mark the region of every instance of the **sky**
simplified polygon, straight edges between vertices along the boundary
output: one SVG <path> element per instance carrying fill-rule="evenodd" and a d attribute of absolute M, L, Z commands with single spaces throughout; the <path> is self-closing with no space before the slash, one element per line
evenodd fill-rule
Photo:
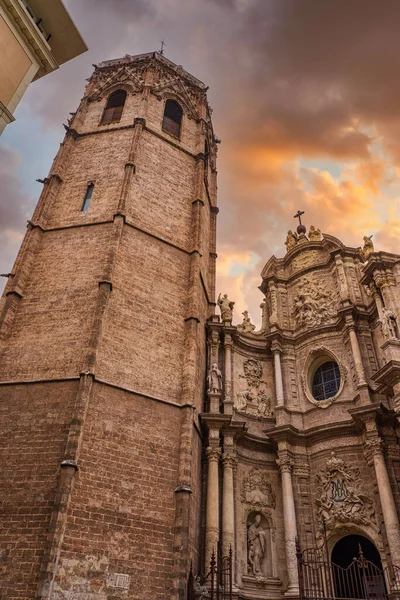
<path fill-rule="evenodd" d="M 165 38 L 165 56 L 208 84 L 215 134 L 222 139 L 218 153 L 218 290 L 235 300 L 234 323 L 242 322 L 241 311 L 248 309 L 253 322 L 260 325 L 260 272 L 271 255 L 283 257 L 287 230 L 296 226 L 293 216 L 299 208 L 305 211 L 303 221 L 341 239 L 346 245 L 359 247 L 364 235 L 373 235 L 375 248 L 399 253 L 400 229 L 400 0 L 179 0 L 63 0 L 90 50 L 29 87 L 15 114 L 17 120 L 7 127 L 0 139 L 0 273 L 9 273 L 41 190 L 35 179 L 45 177 L 65 132 L 62 125 L 77 107 L 94 62 L 157 50 Z"/>

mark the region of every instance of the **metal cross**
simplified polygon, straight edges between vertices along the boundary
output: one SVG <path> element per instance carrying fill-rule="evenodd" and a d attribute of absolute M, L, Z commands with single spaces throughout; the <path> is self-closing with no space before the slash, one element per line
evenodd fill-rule
<path fill-rule="evenodd" d="M 164 52 L 164 46 L 166 46 L 165 40 L 163 39 L 164 40 L 160 41 L 161 43 L 161 45 L 160 54 L 162 54 L 163 56 Z"/>
<path fill-rule="evenodd" d="M 305 211 L 302 211 L 298 210 L 296 214 L 295 214 L 293 218 L 298 218 L 299 220 L 299 224 L 302 225 L 301 218 L 302 215 L 305 214 Z"/>

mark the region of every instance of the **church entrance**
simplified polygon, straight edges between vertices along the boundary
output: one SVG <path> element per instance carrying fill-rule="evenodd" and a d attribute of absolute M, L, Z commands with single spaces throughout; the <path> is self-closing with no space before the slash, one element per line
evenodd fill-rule
<path fill-rule="evenodd" d="M 337 542 L 332 551 L 331 560 L 333 585 L 336 598 L 350 598 L 382 600 L 386 599 L 386 590 L 383 570 L 379 552 L 373 543 L 365 537 L 360 535 L 350 535 L 342 538 Z"/>
<path fill-rule="evenodd" d="M 400 568 L 394 565 L 390 565 L 384 569 L 377 549 L 373 543 L 365 537 L 360 535 L 350 535 L 342 538 L 336 543 L 329 557 L 325 546 L 317 548 L 309 548 L 302 551 L 297 543 L 297 550 L 300 596 L 301 600 L 337 600 L 341 599 L 372 600 L 387 600 L 393 598 L 400 600 Z"/>

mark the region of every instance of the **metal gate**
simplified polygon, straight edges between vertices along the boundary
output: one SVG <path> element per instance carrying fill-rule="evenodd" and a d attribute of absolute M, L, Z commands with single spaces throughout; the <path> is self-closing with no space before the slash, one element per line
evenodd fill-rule
<path fill-rule="evenodd" d="M 198 575 L 194 575 L 191 567 L 188 579 L 188 583 L 187 600 L 232 600 L 232 551 L 231 547 L 228 556 L 222 556 L 222 552 L 219 550 L 217 559 L 213 551 L 210 562 L 210 570 L 206 576 Z"/>
<path fill-rule="evenodd" d="M 330 600 L 350 598 L 360 600 L 400 600 L 400 568 L 396 566 L 381 569 L 364 557 L 361 546 L 359 546 L 358 556 L 354 557 L 347 569 L 330 561 L 324 549 L 307 549 L 302 552 L 297 544 L 297 555 L 300 595 L 301 600 Z"/>

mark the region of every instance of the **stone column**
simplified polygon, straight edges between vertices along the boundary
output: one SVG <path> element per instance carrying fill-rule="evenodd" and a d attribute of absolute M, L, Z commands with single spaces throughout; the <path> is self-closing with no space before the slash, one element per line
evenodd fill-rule
<path fill-rule="evenodd" d="M 382 440 L 377 437 L 366 440 L 365 444 L 366 454 L 369 463 L 374 465 L 379 494 L 388 543 L 389 549 L 393 564 L 398 564 L 400 560 L 400 535 L 399 520 L 397 514 L 395 502 L 386 466 L 382 445 Z"/>
<path fill-rule="evenodd" d="M 234 507 L 234 470 L 237 461 L 235 456 L 231 453 L 224 453 L 222 457 L 223 467 L 223 479 L 222 502 L 222 547 L 223 555 L 227 556 L 231 547 L 234 549 L 235 530 Z"/>
<path fill-rule="evenodd" d="M 297 528 L 294 499 L 292 479 L 292 470 L 293 462 L 286 452 L 279 452 L 279 459 L 276 461 L 280 468 L 282 483 L 283 506 L 284 520 L 285 542 L 286 559 L 288 578 L 288 587 L 285 596 L 299 596 L 299 591 L 298 572 L 297 568 L 296 547 L 295 542 L 297 534 Z"/>
<path fill-rule="evenodd" d="M 206 536 L 205 559 L 205 570 L 208 571 L 210 563 L 212 552 L 217 553 L 217 549 L 219 537 L 219 460 L 221 453 L 221 448 L 209 446 L 206 451 L 208 463 L 207 496 L 206 521 Z"/>
<path fill-rule="evenodd" d="M 284 404 L 283 384 L 281 362 L 281 350 L 276 347 L 272 349 L 274 358 L 275 387 L 276 395 L 276 406 L 283 406 Z"/>
<path fill-rule="evenodd" d="M 354 323 L 352 320 L 347 323 L 352 351 L 353 356 L 354 360 L 356 373 L 357 377 L 358 385 L 366 385 L 365 375 L 360 349 Z"/>
<path fill-rule="evenodd" d="M 230 334 L 225 333 L 224 343 L 225 357 L 225 369 L 224 410 L 224 414 L 233 414 L 232 387 L 232 372 L 231 363 L 232 343 L 232 339 Z"/>

